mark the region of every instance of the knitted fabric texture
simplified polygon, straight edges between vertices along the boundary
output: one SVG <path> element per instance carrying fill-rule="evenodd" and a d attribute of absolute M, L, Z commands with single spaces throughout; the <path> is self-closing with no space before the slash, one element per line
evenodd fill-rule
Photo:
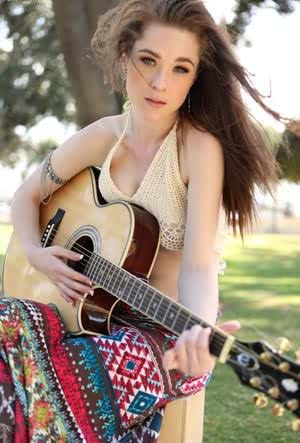
<path fill-rule="evenodd" d="M 161 234 L 161 246 L 169 250 L 182 250 L 184 243 L 184 237 L 187 209 L 187 188 L 181 177 L 179 167 L 177 147 L 177 135 L 176 131 L 178 118 L 164 139 L 154 157 L 140 185 L 136 191 L 131 197 L 127 195 L 117 188 L 110 175 L 110 166 L 112 157 L 115 150 L 123 138 L 127 128 L 131 112 L 131 108 L 128 112 L 126 124 L 120 137 L 107 156 L 102 166 L 101 173 L 99 179 L 99 187 L 104 198 L 108 202 L 119 200 L 125 200 L 131 203 L 138 204 L 155 216 L 159 222 Z M 228 234 L 224 222 L 224 214 L 221 207 L 220 211 L 219 224 L 216 237 L 214 249 L 217 253 L 219 261 L 218 273 L 223 274 L 226 267 L 226 263 L 222 258 L 225 243 Z"/>

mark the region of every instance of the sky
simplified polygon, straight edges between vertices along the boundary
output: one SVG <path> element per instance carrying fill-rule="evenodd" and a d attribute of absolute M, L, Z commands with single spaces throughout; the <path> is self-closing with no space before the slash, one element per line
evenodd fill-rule
<path fill-rule="evenodd" d="M 300 38 L 300 7 L 299 2 L 295 2 L 296 9 L 293 14 L 286 16 L 281 16 L 269 7 L 265 9 L 258 8 L 254 15 L 251 23 L 248 27 L 245 35 L 252 43 L 251 47 L 247 47 L 241 42 L 234 51 L 239 59 L 251 74 L 251 80 L 261 93 L 267 96 L 271 93 L 271 97 L 265 100 L 270 107 L 288 117 L 300 117 L 300 88 L 299 84 L 300 72 L 299 44 Z M 42 139 L 54 134 L 58 145 L 70 136 L 76 130 L 74 124 L 67 127 L 60 125 L 55 118 L 46 118 L 36 127 L 27 132 L 26 136 L 35 139 Z M 0 199 L 11 195 L 21 182 L 20 173 L 24 166 L 20 164 L 14 171 L 0 166 L 1 181 L 0 192 Z M 203 2 L 218 23 L 223 16 L 228 23 L 232 17 L 232 10 L 235 0 L 207 0 Z M 283 131 L 284 127 L 266 114 L 251 100 L 246 102 L 255 117 L 262 123 L 273 127 L 279 131 Z M 300 187 L 283 185 L 279 199 L 296 201 L 297 195 Z M 2 33 L 1 44 L 5 45 Z M 300 216 L 300 201 L 297 210 Z M 6 184 L 5 191 L 2 183 Z"/>

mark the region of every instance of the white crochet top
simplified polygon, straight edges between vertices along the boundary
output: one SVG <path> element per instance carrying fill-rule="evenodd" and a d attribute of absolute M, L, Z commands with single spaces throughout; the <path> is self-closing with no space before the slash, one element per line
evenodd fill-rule
<path fill-rule="evenodd" d="M 99 188 L 103 197 L 108 203 L 117 200 L 125 200 L 132 203 L 138 204 L 155 216 L 159 223 L 161 234 L 161 246 L 170 250 L 178 250 L 183 249 L 187 207 L 187 188 L 182 180 L 179 168 L 177 148 L 177 136 L 176 131 L 178 118 L 164 139 L 154 157 L 140 185 L 137 190 L 131 197 L 124 194 L 117 188 L 110 175 L 110 167 L 111 159 L 116 148 L 123 138 L 128 125 L 131 109 L 129 108 L 126 124 L 120 137 L 110 151 L 105 160 L 102 166 L 99 181 Z M 224 213 L 221 204 L 219 222 L 214 249 L 218 254 L 219 262 L 218 273 L 223 274 L 226 267 L 226 263 L 222 258 L 226 239 L 228 234 L 225 225 Z"/>

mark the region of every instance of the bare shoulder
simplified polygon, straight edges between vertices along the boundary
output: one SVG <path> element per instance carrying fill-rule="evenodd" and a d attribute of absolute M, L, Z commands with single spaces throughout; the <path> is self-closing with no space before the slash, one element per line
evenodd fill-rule
<path fill-rule="evenodd" d="M 119 115 L 109 116 L 101 118 L 81 129 L 63 142 L 53 153 L 51 161 L 53 170 L 57 176 L 65 180 L 69 180 L 78 173 L 90 166 L 101 166 L 110 150 L 116 141 L 121 123 L 124 119 L 123 113 Z M 42 163 L 27 179 L 20 187 L 22 192 L 28 192 L 32 197 L 38 201 L 40 197 L 40 190 L 41 184 L 40 180 L 42 168 Z M 54 191 L 61 186 L 56 184 L 52 186 Z"/>
<path fill-rule="evenodd" d="M 224 159 L 223 150 L 222 146 L 219 140 L 212 134 L 204 130 L 200 130 L 190 126 L 187 132 L 185 151 L 185 156 L 188 169 L 190 173 L 192 169 L 199 166 L 199 162 L 203 165 L 203 161 L 208 162 L 209 165 L 213 165 L 217 166 L 222 167 Z"/>
<path fill-rule="evenodd" d="M 79 143 L 82 139 L 85 143 L 85 147 L 89 149 L 88 154 L 90 158 L 89 162 L 91 166 L 101 166 L 110 150 L 113 146 L 119 135 L 121 126 L 124 119 L 123 113 L 104 117 L 99 119 L 78 131 L 74 136 L 75 140 L 78 139 Z"/>
<path fill-rule="evenodd" d="M 185 184 L 188 185 L 191 173 L 191 166 L 197 168 L 198 163 L 209 159 L 205 156 L 211 156 L 210 162 L 222 163 L 223 157 L 222 147 L 218 139 L 208 132 L 207 131 L 198 129 L 193 126 L 186 120 L 184 124 L 183 138 L 178 138 L 179 149 L 178 150 L 180 170 L 182 178 Z"/>

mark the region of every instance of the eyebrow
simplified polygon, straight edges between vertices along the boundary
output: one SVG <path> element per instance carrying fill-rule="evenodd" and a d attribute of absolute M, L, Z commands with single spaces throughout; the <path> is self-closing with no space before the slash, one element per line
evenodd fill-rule
<path fill-rule="evenodd" d="M 146 52 L 150 54 L 159 59 L 161 59 L 161 56 L 155 52 L 149 49 L 146 48 L 138 50 L 138 52 Z M 178 57 L 175 61 L 183 62 L 187 62 L 192 64 L 195 67 L 194 63 L 188 58 L 184 57 Z"/>

